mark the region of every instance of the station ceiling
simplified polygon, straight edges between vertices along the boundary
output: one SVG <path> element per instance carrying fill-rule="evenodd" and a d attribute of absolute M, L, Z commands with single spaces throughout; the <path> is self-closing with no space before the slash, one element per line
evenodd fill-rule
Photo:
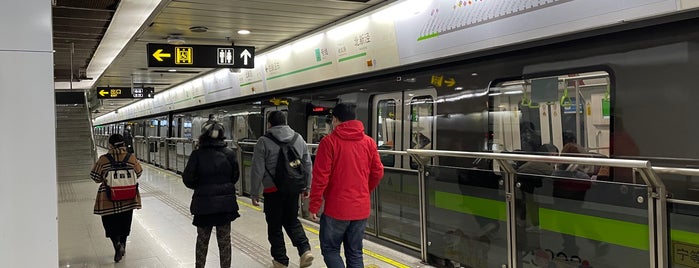
<path fill-rule="evenodd" d="M 167 44 L 169 40 L 179 39 L 190 45 L 227 45 L 254 46 L 257 54 L 277 45 L 282 44 L 327 25 L 390 0 L 163 0 L 154 12 L 155 16 L 151 16 L 100 77 L 90 77 L 96 80 L 93 87 L 112 86 L 135 86 L 154 87 L 156 94 L 168 88 L 212 70 L 204 68 L 177 69 L 175 73 L 168 68 L 148 68 L 147 62 L 146 44 L 151 43 Z M 56 82 L 69 82 L 71 77 L 71 50 L 72 52 L 72 76 L 74 82 L 88 79 L 85 72 L 119 5 L 121 0 L 54 0 L 53 12 L 54 74 Z M 135 100 L 103 100 L 102 106 L 92 116 L 96 117 L 132 103 Z M 238 30 L 248 30 L 252 33 L 246 35 L 238 34 Z"/>

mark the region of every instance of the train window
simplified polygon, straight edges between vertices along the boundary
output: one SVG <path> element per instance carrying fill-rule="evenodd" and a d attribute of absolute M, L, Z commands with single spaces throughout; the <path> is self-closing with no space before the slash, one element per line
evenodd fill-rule
<path fill-rule="evenodd" d="M 395 99 L 385 99 L 379 101 L 377 104 L 376 125 L 375 131 L 377 132 L 375 136 L 379 151 L 380 150 L 396 150 L 396 135 L 401 131 L 397 129 L 400 125 L 400 122 L 396 120 L 397 112 L 397 103 Z M 382 155 L 381 160 L 384 166 L 393 167 L 395 164 L 395 157 L 391 155 Z"/>
<path fill-rule="evenodd" d="M 308 115 L 309 132 L 309 136 L 308 140 L 310 143 L 317 144 L 319 143 L 321 139 L 330 134 L 332 130 L 332 119 L 330 115 Z"/>
<path fill-rule="evenodd" d="M 434 101 L 431 96 L 419 96 L 411 99 L 409 103 L 410 105 L 410 133 L 410 149 L 432 149 L 433 117 L 433 109 Z M 412 157 L 410 164 L 411 168 L 417 168 L 417 163 Z"/>
<path fill-rule="evenodd" d="M 566 143 L 575 143 L 586 152 L 609 156 L 610 79 L 607 72 L 589 72 L 502 82 L 490 87 L 488 93 L 491 105 L 490 116 L 490 130 L 494 134 L 490 149 L 494 151 L 512 151 L 537 152 L 543 144 L 553 144 L 560 150 Z"/>

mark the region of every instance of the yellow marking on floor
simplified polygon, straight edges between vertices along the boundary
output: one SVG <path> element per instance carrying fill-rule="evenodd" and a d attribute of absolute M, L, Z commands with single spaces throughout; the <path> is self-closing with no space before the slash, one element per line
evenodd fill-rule
<path fill-rule="evenodd" d="M 319 234 L 319 231 L 313 228 L 306 226 L 304 226 L 304 230 L 305 229 L 308 231 L 317 235 Z"/>
<path fill-rule="evenodd" d="M 367 249 L 363 249 L 364 254 L 384 262 L 398 268 L 409 268 L 409 266 L 405 265 L 387 257 Z M 319 234 L 319 232 L 317 229 L 306 226 L 304 226 L 304 229 L 310 232 L 315 234 Z M 368 266 L 366 267 L 370 267 L 372 266 Z"/>
<path fill-rule="evenodd" d="M 371 251 L 367 249 L 363 249 L 364 254 L 372 257 L 399 268 L 408 268 L 410 267 L 406 265 L 398 262 L 394 260 L 379 254 Z"/>
<path fill-rule="evenodd" d="M 259 211 L 263 210 L 259 207 L 255 206 L 251 204 L 249 204 L 246 202 L 240 201 L 242 200 L 237 200 L 238 203 L 242 205 L 258 211 Z"/>
<path fill-rule="evenodd" d="M 364 254 L 386 263 L 399 268 L 409 268 L 409 266 L 398 262 L 394 260 L 380 254 L 374 252 L 367 249 L 363 249 Z M 158 171 L 158 173 L 177 178 L 182 178 L 175 174 L 169 172 L 165 172 L 161 169 L 157 167 L 148 165 L 142 165 L 152 169 Z M 247 203 L 240 200 L 237 200 L 238 203 L 244 206 L 248 207 L 257 211 L 262 211 L 261 207 L 257 207 Z M 304 229 L 319 236 L 319 230 L 304 225 Z M 371 265 L 366 268 L 380 267 L 375 265 Z M 320 248 L 319 244 L 316 248 Z"/>

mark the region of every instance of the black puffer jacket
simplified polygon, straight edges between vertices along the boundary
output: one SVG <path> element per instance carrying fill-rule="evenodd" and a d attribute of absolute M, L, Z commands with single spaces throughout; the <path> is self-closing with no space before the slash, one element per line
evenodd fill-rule
<path fill-rule="evenodd" d="M 200 148 L 192 152 L 186 167 L 182 175 L 185 186 L 194 190 L 190 210 L 193 215 L 204 215 L 220 213 L 228 213 L 233 212 L 237 214 L 239 208 L 237 203 L 235 185 L 239 178 L 239 169 L 235 152 L 226 146 L 225 142 L 221 141 L 201 143 Z"/>

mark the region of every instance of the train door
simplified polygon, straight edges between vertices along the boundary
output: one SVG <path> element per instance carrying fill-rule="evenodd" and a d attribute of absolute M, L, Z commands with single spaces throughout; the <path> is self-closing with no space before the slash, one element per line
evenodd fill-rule
<path fill-rule="evenodd" d="M 418 248 L 420 240 L 417 163 L 407 155 L 384 153 L 380 157 L 385 169 L 384 177 L 373 197 L 372 217 L 367 225 L 369 231 L 373 231 L 380 237 L 390 239 L 413 248 Z M 409 149 L 435 149 L 436 126 L 435 113 L 436 89 L 425 89 L 376 95 L 373 99 L 372 137 L 376 140 L 379 150 L 402 151 Z"/>
<path fill-rule="evenodd" d="M 332 130 L 332 119 L 330 113 L 330 111 L 336 103 L 332 102 L 327 102 L 321 105 L 311 105 L 308 110 L 307 125 L 307 135 L 306 139 L 309 144 L 319 144 L 321 139 L 329 134 Z"/>

